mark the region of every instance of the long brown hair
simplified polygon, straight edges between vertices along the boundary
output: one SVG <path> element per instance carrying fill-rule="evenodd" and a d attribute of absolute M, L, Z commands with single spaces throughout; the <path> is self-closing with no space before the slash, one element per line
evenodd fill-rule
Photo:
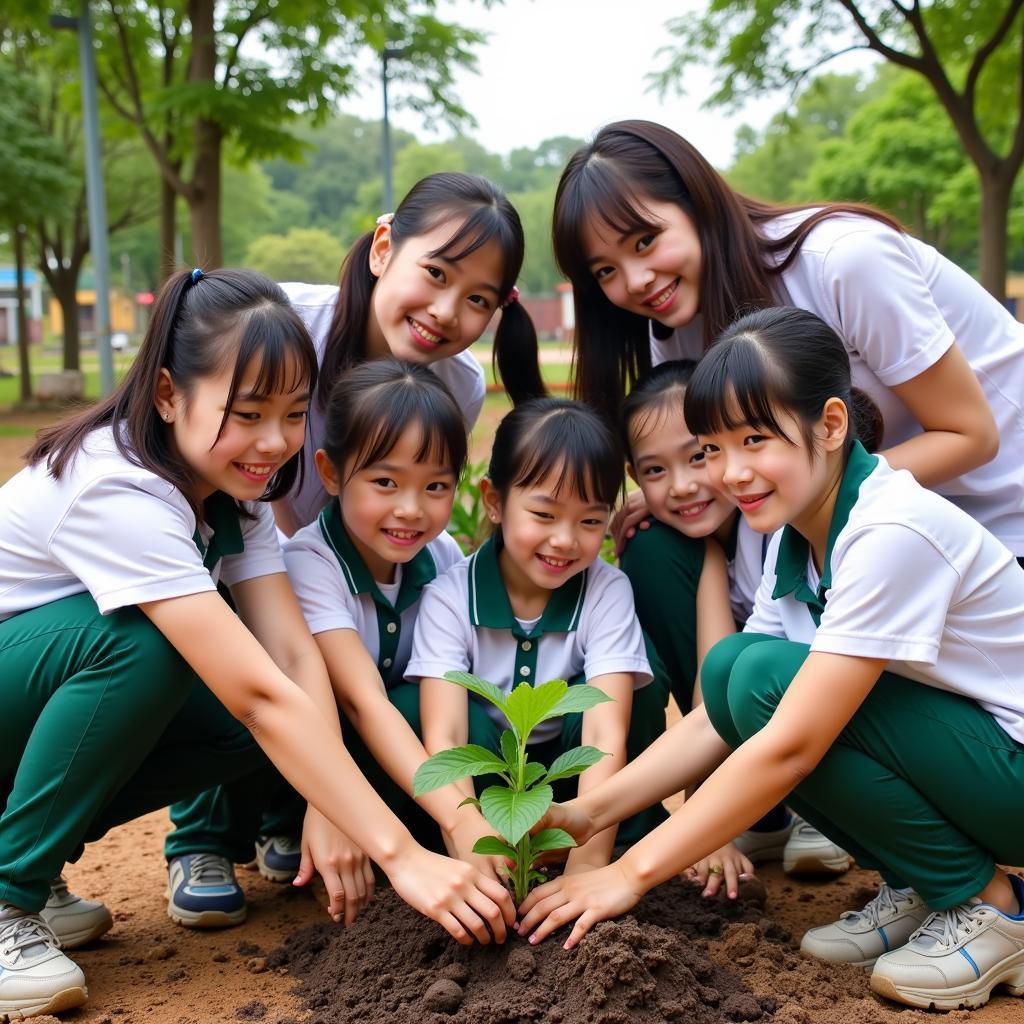
<path fill-rule="evenodd" d="M 660 230 L 642 200 L 676 203 L 696 226 L 702 252 L 700 299 L 705 349 L 739 315 L 778 304 L 776 277 L 792 263 L 809 232 L 824 219 L 841 213 L 868 216 L 902 232 L 902 226 L 887 214 L 864 204 L 775 205 L 736 193 L 692 144 L 667 127 L 648 121 L 632 120 L 609 124 L 572 156 L 561 177 L 556 194 L 553 222 L 553 245 L 558 264 L 573 286 L 575 311 L 574 374 L 576 395 L 616 421 L 623 395 L 650 367 L 650 319 L 616 307 L 604 294 L 587 261 L 581 235 L 588 218 L 597 215 L 618 235 Z M 778 216 L 804 210 L 814 211 L 784 236 L 773 240 L 764 236 L 760 227 Z M 672 331 L 653 321 L 655 337 L 667 337 Z"/>

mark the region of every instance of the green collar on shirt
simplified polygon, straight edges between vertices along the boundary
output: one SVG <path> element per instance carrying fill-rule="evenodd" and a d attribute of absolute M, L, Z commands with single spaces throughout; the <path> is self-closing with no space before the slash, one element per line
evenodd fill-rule
<path fill-rule="evenodd" d="M 322 534 L 336 556 L 347 584 L 352 595 L 369 594 L 377 605 L 393 606 L 382 593 L 348 534 L 342 521 L 339 501 L 333 498 L 319 515 L 319 524 Z M 436 563 L 425 545 L 409 562 L 403 564 L 399 593 L 393 607 L 399 614 L 418 600 L 423 588 L 437 576 Z"/>
<path fill-rule="evenodd" d="M 831 557 L 836 539 L 846 524 L 858 498 L 861 485 L 877 466 L 878 457 L 868 453 L 859 441 L 855 441 L 841 479 L 829 528 L 826 548 L 819 585 L 815 594 L 807 584 L 807 567 L 809 555 L 809 542 L 791 526 L 784 526 L 780 540 L 775 567 L 776 582 L 772 597 L 778 599 L 792 593 L 801 601 L 806 604 L 817 626 L 825 606 L 825 594 L 831 586 Z"/>
<path fill-rule="evenodd" d="M 508 629 L 516 636 L 526 636 L 513 613 L 498 561 L 498 549 L 493 538 L 489 538 L 472 557 L 469 569 L 469 615 L 473 625 L 487 628 Z M 580 572 L 552 592 L 539 623 L 529 635 L 531 639 L 547 632 L 570 632 L 578 627 L 584 601 L 588 572 Z"/>
<path fill-rule="evenodd" d="M 212 571 L 222 557 L 241 553 L 244 549 L 244 545 L 238 507 L 234 499 L 225 493 L 217 490 L 203 502 L 203 520 L 210 528 L 212 533 L 208 543 L 204 543 L 197 526 L 193 539 L 207 569 Z"/>

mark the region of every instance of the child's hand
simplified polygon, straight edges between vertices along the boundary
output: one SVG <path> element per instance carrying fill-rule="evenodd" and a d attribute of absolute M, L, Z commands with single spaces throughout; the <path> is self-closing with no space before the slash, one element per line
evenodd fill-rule
<path fill-rule="evenodd" d="M 577 800 L 571 800 L 564 803 L 554 803 L 540 820 L 531 830 L 531 834 L 535 834 L 543 829 L 558 828 L 563 830 L 573 837 L 579 848 L 587 843 L 595 833 L 593 822 L 589 815 L 580 807 Z"/>
<path fill-rule="evenodd" d="M 304 820 L 300 868 L 292 885 L 302 886 L 310 882 L 317 871 L 323 879 L 329 901 L 328 912 L 336 923 L 344 919 L 345 927 L 349 927 L 373 896 L 375 884 L 372 865 L 363 851 L 310 805 Z"/>
<path fill-rule="evenodd" d="M 596 853 L 585 847 L 578 846 L 569 850 L 563 875 L 576 875 L 603 868 L 608 865 L 609 860 L 600 853 Z"/>
<path fill-rule="evenodd" d="M 734 844 L 730 842 L 682 873 L 682 877 L 704 886 L 703 896 L 709 898 L 714 897 L 723 885 L 729 898 L 734 899 L 738 897 L 740 876 L 754 874 L 754 865 Z"/>
<path fill-rule="evenodd" d="M 521 936 L 528 936 L 531 944 L 539 942 L 563 925 L 575 920 L 575 925 L 564 946 L 566 950 L 573 948 L 595 923 L 627 912 L 637 903 L 643 894 L 641 887 L 631 879 L 621 860 L 599 869 L 572 876 L 563 876 L 539 887 L 529 894 L 519 910 L 523 916 L 517 930 Z"/>
<path fill-rule="evenodd" d="M 514 924 L 516 917 L 511 895 L 502 884 L 484 875 L 464 862 L 426 851 L 421 847 L 415 846 L 389 868 L 389 877 L 395 890 L 410 906 L 439 923 L 462 945 L 472 944 L 474 937 L 484 945 L 494 941 L 502 944 L 507 936 L 507 928 Z"/>
<path fill-rule="evenodd" d="M 475 867 L 484 875 L 498 882 L 503 883 L 501 871 L 506 865 L 505 858 L 473 854 L 473 847 L 477 840 L 486 835 L 498 835 L 481 814 L 471 807 L 465 807 L 460 810 L 458 824 L 449 832 L 442 830 L 442 835 L 449 855 Z"/>
<path fill-rule="evenodd" d="M 650 515 L 650 511 L 642 491 L 636 490 L 628 493 L 624 502 L 614 514 L 609 527 L 611 535 L 614 539 L 616 556 L 620 557 L 629 540 L 634 537 L 637 529 L 647 529 L 649 524 L 643 523 Z"/>

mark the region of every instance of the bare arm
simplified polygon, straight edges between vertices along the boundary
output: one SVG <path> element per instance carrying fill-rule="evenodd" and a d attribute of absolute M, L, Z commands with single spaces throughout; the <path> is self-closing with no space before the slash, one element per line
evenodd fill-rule
<path fill-rule="evenodd" d="M 290 538 L 298 531 L 299 525 L 291 505 L 287 499 L 279 499 L 271 503 L 276 524 L 279 530 Z"/>
<path fill-rule="evenodd" d="M 999 436 L 987 398 L 967 360 L 957 345 L 953 345 L 938 361 L 918 376 L 891 389 L 922 425 L 924 432 L 882 453 L 893 467 L 908 469 L 924 487 L 934 487 L 987 463 L 998 453 Z"/>
<path fill-rule="evenodd" d="M 729 580 L 725 555 L 720 545 L 710 537 L 705 544 L 705 556 L 697 591 L 697 649 L 698 667 L 702 664 L 709 650 L 720 640 L 736 631 L 729 596 Z M 694 688 L 691 707 L 696 707 L 702 702 L 699 669 Z"/>

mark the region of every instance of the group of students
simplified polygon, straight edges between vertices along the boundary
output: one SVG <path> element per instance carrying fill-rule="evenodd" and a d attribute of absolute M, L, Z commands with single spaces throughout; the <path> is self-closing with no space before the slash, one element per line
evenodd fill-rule
<path fill-rule="evenodd" d="M 21 472 L 0 490 L 0 1016 L 25 1017 L 77 1007 L 87 998 L 83 971 L 65 954 L 112 926 L 105 906 L 70 894 L 60 872 L 108 828 L 170 803 L 175 827 L 167 839 L 170 917 L 194 927 L 239 923 L 246 907 L 231 864 L 256 859 L 266 875 L 303 884 L 321 874 L 332 918 L 350 923 L 373 894 L 375 863 L 402 897 L 462 942 L 504 942 L 512 928 L 533 943 L 570 923 L 569 949 L 599 920 L 628 911 L 647 890 L 682 871 L 733 897 L 750 861 L 781 845 L 793 867 L 809 849 L 824 870 L 843 871 L 853 857 L 884 880 L 868 905 L 804 935 L 805 953 L 867 968 L 875 991 L 915 1007 L 981 1006 L 997 985 L 1024 996 L 1024 883 L 998 866 L 1024 863 L 1024 831 L 1013 824 L 1024 781 L 1024 329 L 969 277 L 881 213 L 862 206 L 773 207 L 735 194 L 691 145 L 666 127 L 634 120 L 607 126 L 567 164 L 555 199 L 554 249 L 574 289 L 576 400 L 545 396 L 532 326 L 514 287 L 524 255 L 520 218 L 495 185 L 462 173 L 429 176 L 350 250 L 337 288 L 277 284 L 246 270 L 182 271 L 160 291 L 140 354 L 112 397 L 40 433 Z M 583 741 L 608 753 L 542 821 L 577 838 L 562 874 L 513 907 L 500 861 L 471 852 L 488 827 L 460 782 L 413 800 L 412 774 L 430 753 L 469 741 L 497 748 L 501 718 L 442 676 L 465 668 L 505 688 L 555 677 L 600 688 L 613 699 L 534 735 L 540 759 Z M 515 406 L 498 427 L 481 495 L 493 535 L 466 559 L 446 530 L 485 386 L 470 347 L 498 312 L 494 361 Z M 621 571 L 599 557 L 610 524 L 621 548 Z M 627 470 L 639 486 L 612 519 Z M 660 800 L 685 788 L 688 799 L 670 818 Z M 665 730 L 669 693 L 686 714 Z"/>

